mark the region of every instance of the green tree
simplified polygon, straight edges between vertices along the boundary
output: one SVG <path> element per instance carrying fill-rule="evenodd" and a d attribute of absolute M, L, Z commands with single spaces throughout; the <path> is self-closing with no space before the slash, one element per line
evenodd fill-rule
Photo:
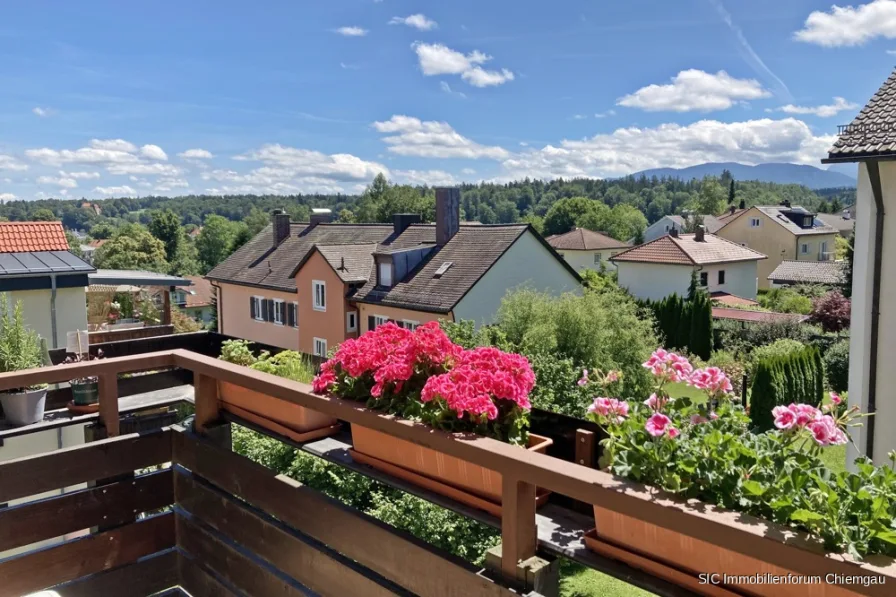
<path fill-rule="evenodd" d="M 350 210 L 345 208 L 339 212 L 338 217 L 338 221 L 342 223 L 352 223 L 355 221 L 355 217 L 354 213 Z"/>
<path fill-rule="evenodd" d="M 736 197 L 735 182 L 733 178 L 729 181 L 728 198 L 728 204 L 733 205 L 735 201 Z"/>
<path fill-rule="evenodd" d="M 156 238 L 143 226 L 139 224 L 130 224 L 121 228 L 117 234 L 96 251 L 94 262 L 97 267 L 105 269 L 146 270 L 161 273 L 168 273 L 169 267 L 166 257 L 164 244 Z"/>
<path fill-rule="evenodd" d="M 703 182 L 701 186 L 700 193 L 696 200 L 695 207 L 696 212 L 703 215 L 715 215 L 721 212 L 724 208 L 725 196 L 725 192 L 720 184 L 713 178 L 707 177 Z"/>
<path fill-rule="evenodd" d="M 256 207 L 254 205 L 247 216 L 242 220 L 247 226 L 250 237 L 254 237 L 256 235 L 270 223 L 270 218 L 267 214 Z"/>
<path fill-rule="evenodd" d="M 544 220 L 544 235 L 562 234 L 568 232 L 578 225 L 579 218 L 588 218 L 589 225 L 595 223 L 589 218 L 589 214 L 593 214 L 596 209 L 595 202 L 585 197 L 578 196 L 559 200 L 547 211 Z M 605 205 L 600 204 L 603 208 L 607 209 Z"/>
<path fill-rule="evenodd" d="M 76 256 L 80 258 L 84 257 L 80 242 L 70 231 L 66 230 L 65 233 L 69 248 L 69 251 Z"/>
<path fill-rule="evenodd" d="M 196 246 L 198 253 L 199 262 L 203 272 L 208 272 L 232 253 L 237 234 L 241 230 L 238 225 L 219 215 L 208 215 L 205 220 L 203 227 L 196 241 Z"/>
<path fill-rule="evenodd" d="M 165 245 L 166 259 L 169 263 L 173 263 L 177 257 L 184 235 L 181 225 L 180 219 L 176 213 L 169 209 L 153 212 L 149 226 L 149 231 Z"/>
<path fill-rule="evenodd" d="M 608 235 L 618 240 L 625 241 L 643 233 L 646 229 L 647 225 L 647 220 L 643 213 L 637 208 L 627 204 L 618 204 L 611 209 L 606 223 L 603 229 Z"/>
<path fill-rule="evenodd" d="M 32 221 L 56 221 L 57 219 L 53 211 L 49 209 L 45 208 L 41 208 L 34 211 L 31 217 Z"/>
<path fill-rule="evenodd" d="M 174 275 L 183 276 L 193 276 L 202 274 L 202 269 L 198 257 L 198 253 L 195 242 L 188 238 L 183 231 L 183 237 L 174 260 L 170 265 L 170 273 Z"/>
<path fill-rule="evenodd" d="M 109 239 L 113 237 L 118 229 L 109 221 L 103 221 L 97 223 L 90 228 L 89 233 L 92 238 L 97 239 Z"/>

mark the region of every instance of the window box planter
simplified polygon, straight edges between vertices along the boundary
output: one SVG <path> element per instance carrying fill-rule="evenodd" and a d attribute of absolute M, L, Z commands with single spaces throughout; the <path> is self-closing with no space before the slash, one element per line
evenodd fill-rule
<path fill-rule="evenodd" d="M 340 426 L 337 420 L 319 412 L 266 395 L 228 382 L 218 381 L 219 395 L 225 409 L 256 424 L 271 427 L 269 422 L 274 422 L 278 427 L 270 429 L 286 436 L 299 443 L 332 435 L 340 430 Z"/>
<path fill-rule="evenodd" d="M 44 416 L 47 391 L 46 387 L 18 392 L 8 392 L 0 393 L 0 400 L 7 423 L 16 426 L 23 426 L 32 424 L 42 421 Z"/>
<path fill-rule="evenodd" d="M 358 425 L 352 425 L 353 458 L 358 461 L 466 504 L 499 515 L 502 498 L 502 474 L 408 441 Z M 527 449 L 533 452 L 545 453 L 553 441 L 549 438 L 529 433 L 529 445 Z M 539 505 L 547 500 L 548 492 L 539 492 L 537 498 Z"/>
<path fill-rule="evenodd" d="M 99 387 L 98 380 L 84 383 L 71 383 L 73 402 L 75 406 L 87 406 L 97 404 L 99 399 Z"/>

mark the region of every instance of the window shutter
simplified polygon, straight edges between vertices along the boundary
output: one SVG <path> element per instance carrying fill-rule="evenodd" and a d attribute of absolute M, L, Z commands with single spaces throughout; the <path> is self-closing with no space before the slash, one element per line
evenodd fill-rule
<path fill-rule="evenodd" d="M 370 330 L 374 330 L 376 326 L 375 319 L 376 318 L 372 315 L 368 317 L 368 331 Z"/>
<path fill-rule="evenodd" d="M 265 312 L 265 320 L 269 322 L 273 322 L 273 318 L 274 304 L 273 299 L 265 299 L 265 303 L 266 307 Z"/>
<path fill-rule="evenodd" d="M 250 297 L 250 318 L 255 320 L 256 316 L 256 304 L 255 299 L 254 297 Z"/>
<path fill-rule="evenodd" d="M 294 304 L 290 303 L 287 310 L 287 324 L 291 327 L 296 327 L 296 312 Z"/>

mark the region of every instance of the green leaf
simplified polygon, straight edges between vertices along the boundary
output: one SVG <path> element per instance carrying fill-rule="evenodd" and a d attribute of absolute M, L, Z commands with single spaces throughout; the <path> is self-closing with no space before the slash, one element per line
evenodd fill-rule
<path fill-rule="evenodd" d="M 798 509 L 791 514 L 791 520 L 798 522 L 806 522 L 822 520 L 825 519 L 823 515 L 804 509 Z"/>
<path fill-rule="evenodd" d="M 762 496 L 766 492 L 767 488 L 760 483 L 754 480 L 748 479 L 743 481 L 742 485 L 745 491 L 749 494 L 755 496 Z"/>

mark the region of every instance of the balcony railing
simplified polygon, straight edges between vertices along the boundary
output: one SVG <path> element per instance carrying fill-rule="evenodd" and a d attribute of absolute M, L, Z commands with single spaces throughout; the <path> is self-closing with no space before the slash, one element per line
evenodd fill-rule
<path fill-rule="evenodd" d="M 701 590 L 686 574 L 677 582 L 650 579 L 650 554 L 641 554 L 646 574 L 589 553 L 581 543 L 586 528 L 570 509 L 565 519 L 536 514 L 536 487 L 585 504 L 593 504 L 691 539 L 731 550 L 740 557 L 784 566 L 798 576 L 863 575 L 886 579 L 884 585 L 837 587 L 838 595 L 891 595 L 896 582 L 896 565 L 890 559 L 856 565 L 839 557 L 808 557 L 806 536 L 748 516 L 681 500 L 584 465 L 525 450 L 489 438 L 449 434 L 369 410 L 361 404 L 312 394 L 310 386 L 179 349 L 0 375 L 0 390 L 94 375 L 100 378 L 100 418 L 110 439 L 76 448 L 0 463 L 0 503 L 90 481 L 90 488 L 0 511 L 0 551 L 91 528 L 84 537 L 0 561 L 0 597 L 16 595 L 64 583 L 80 588 L 74 594 L 129 594 L 144 595 L 178 585 L 193 594 L 299 594 L 302 587 L 324 594 L 512 595 L 502 584 L 518 582 L 522 566 L 541 550 L 614 572 L 664 595 L 678 595 Z M 219 382 L 230 383 L 480 465 L 503 475 L 501 525 L 500 582 L 493 582 L 444 554 L 233 453 L 219 438 L 228 421 L 244 422 L 218 394 Z M 194 429 L 170 428 L 154 434 L 119 437 L 118 374 L 171 367 L 192 372 L 195 395 Z M 171 468 L 149 473 L 139 471 L 171 462 Z M 593 450 L 593 436 L 579 438 Z M 591 459 L 583 449 L 581 463 Z"/>

